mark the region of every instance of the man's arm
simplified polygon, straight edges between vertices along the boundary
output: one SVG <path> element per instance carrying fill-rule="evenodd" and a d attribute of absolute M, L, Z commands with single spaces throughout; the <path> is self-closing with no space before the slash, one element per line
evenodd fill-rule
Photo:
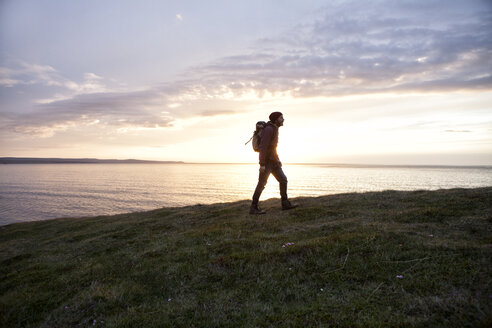
<path fill-rule="evenodd" d="M 259 147 L 259 160 L 260 166 L 265 166 L 268 159 L 268 153 L 270 150 L 269 148 L 272 140 L 273 134 L 273 128 L 270 126 L 266 126 L 263 130 Z"/>

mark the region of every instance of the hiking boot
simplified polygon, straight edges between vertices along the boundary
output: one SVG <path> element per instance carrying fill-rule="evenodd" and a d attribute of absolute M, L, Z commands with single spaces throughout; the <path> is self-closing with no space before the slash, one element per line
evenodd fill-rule
<path fill-rule="evenodd" d="M 287 198 L 286 200 L 282 200 L 282 210 L 288 210 L 293 209 L 299 207 L 299 205 L 290 203 L 290 202 Z"/>
<path fill-rule="evenodd" d="M 259 215 L 266 214 L 266 211 L 261 210 L 258 206 L 259 205 L 254 205 L 252 204 L 250 208 L 249 214 Z"/>

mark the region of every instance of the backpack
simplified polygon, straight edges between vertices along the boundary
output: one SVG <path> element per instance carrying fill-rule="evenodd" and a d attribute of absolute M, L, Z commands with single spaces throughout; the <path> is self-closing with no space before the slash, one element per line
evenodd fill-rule
<path fill-rule="evenodd" d="M 258 121 L 256 124 L 256 129 L 253 134 L 253 135 L 245 144 L 245 145 L 249 143 L 252 139 L 252 143 L 253 149 L 255 152 L 259 152 L 259 147 L 261 142 L 261 138 L 263 130 L 267 124 L 266 122 L 262 121 Z"/>

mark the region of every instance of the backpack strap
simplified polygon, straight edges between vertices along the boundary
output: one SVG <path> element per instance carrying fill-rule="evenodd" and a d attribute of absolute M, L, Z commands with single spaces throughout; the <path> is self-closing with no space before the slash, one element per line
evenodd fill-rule
<path fill-rule="evenodd" d="M 253 140 L 254 135 L 253 133 L 253 136 L 244 144 L 247 145 L 250 141 L 251 143 L 252 138 Z"/>

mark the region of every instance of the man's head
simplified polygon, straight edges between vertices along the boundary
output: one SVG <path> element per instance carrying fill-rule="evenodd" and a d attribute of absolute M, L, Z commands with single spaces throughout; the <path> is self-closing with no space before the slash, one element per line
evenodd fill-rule
<path fill-rule="evenodd" d="M 274 124 L 278 126 L 278 127 L 283 126 L 284 118 L 283 119 L 283 114 L 280 112 L 272 112 L 269 117 L 269 120 Z"/>

